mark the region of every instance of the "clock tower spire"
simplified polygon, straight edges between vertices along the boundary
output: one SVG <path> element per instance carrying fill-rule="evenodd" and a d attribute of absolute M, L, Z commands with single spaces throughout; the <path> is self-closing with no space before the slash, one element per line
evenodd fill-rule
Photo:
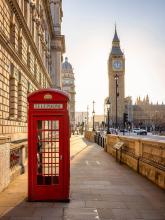
<path fill-rule="evenodd" d="M 118 126 L 122 125 L 123 121 L 123 116 L 125 109 L 124 99 L 125 97 L 125 58 L 123 53 L 121 50 L 120 46 L 120 42 L 115 25 L 115 31 L 114 36 L 112 42 L 112 48 L 109 56 L 108 63 L 108 67 L 109 87 L 109 95 L 111 103 L 111 117 L 112 123 L 118 127 Z"/>

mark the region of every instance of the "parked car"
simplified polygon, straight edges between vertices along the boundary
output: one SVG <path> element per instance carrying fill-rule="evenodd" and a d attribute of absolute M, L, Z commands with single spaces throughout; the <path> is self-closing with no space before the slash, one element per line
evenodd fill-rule
<path fill-rule="evenodd" d="M 136 133 L 138 135 L 147 135 L 147 131 L 145 129 L 135 128 L 133 129 L 133 133 Z"/>
<path fill-rule="evenodd" d="M 139 128 L 135 128 L 131 131 L 134 133 L 136 133 L 141 129 Z"/>
<path fill-rule="evenodd" d="M 128 130 L 126 129 L 120 129 L 120 132 L 128 132 Z"/>
<path fill-rule="evenodd" d="M 147 131 L 144 129 L 140 129 L 137 133 L 137 135 L 147 135 Z"/>

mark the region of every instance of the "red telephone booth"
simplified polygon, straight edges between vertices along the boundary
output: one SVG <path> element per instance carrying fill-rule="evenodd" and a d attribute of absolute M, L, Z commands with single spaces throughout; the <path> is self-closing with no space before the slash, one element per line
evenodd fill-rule
<path fill-rule="evenodd" d="M 70 169 L 70 153 L 69 151 L 70 147 L 69 120 L 68 105 L 69 99 L 67 95 L 63 92 L 58 90 L 52 89 L 43 89 L 34 92 L 28 96 L 29 107 L 28 116 L 28 197 L 29 201 L 69 201 L 69 191 Z"/>

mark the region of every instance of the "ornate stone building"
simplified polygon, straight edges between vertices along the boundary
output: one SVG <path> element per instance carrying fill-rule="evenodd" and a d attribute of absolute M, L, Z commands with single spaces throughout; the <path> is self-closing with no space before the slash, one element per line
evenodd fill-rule
<path fill-rule="evenodd" d="M 62 90 L 63 90 L 69 94 L 70 100 L 70 119 L 71 127 L 75 127 L 75 93 L 76 95 L 75 88 L 75 79 L 72 66 L 68 61 L 68 59 L 66 56 L 65 61 L 62 65 Z"/>
<path fill-rule="evenodd" d="M 115 32 L 114 37 L 112 43 L 112 48 L 109 56 L 108 63 L 108 67 L 109 87 L 109 94 L 111 105 L 111 112 L 110 116 L 113 124 L 115 124 L 116 122 L 116 111 L 117 109 L 117 124 L 121 124 L 123 119 L 123 114 L 125 109 L 124 105 L 125 91 L 125 58 L 123 53 L 120 48 L 120 41 L 117 34 L 116 27 L 115 28 Z"/>
<path fill-rule="evenodd" d="M 24 172 L 27 155 L 27 100 L 27 95 L 31 92 L 38 89 L 48 87 L 61 88 L 62 84 L 61 75 L 61 67 L 62 55 L 65 49 L 64 37 L 61 33 L 62 9 L 62 0 L 0 0 L 0 191 L 4 189 L 14 177 Z"/>
<path fill-rule="evenodd" d="M 49 1 L 39 0 L 1 0 L 0 3 L 0 135 L 10 136 L 11 141 L 26 138 L 27 134 L 27 94 L 39 88 L 53 87 L 60 88 L 61 86 L 61 66 L 62 54 L 65 49 L 64 37 L 61 33 L 62 4 L 62 0 L 53 0 Z"/>
<path fill-rule="evenodd" d="M 141 127 L 148 128 L 148 130 L 165 130 L 165 106 L 162 102 L 162 104 L 154 104 L 151 102 L 150 101 L 148 95 L 142 100 L 139 96 L 136 100 L 135 105 L 133 105 L 133 125 L 136 127 L 140 126 Z"/>
<path fill-rule="evenodd" d="M 109 56 L 108 63 L 109 88 L 109 96 L 111 104 L 110 121 L 111 125 L 115 125 L 116 121 L 116 94 L 117 96 L 117 118 L 118 126 L 123 126 L 123 113 L 128 113 L 128 121 L 135 127 L 139 127 L 148 128 L 148 130 L 156 130 L 160 129 L 165 130 L 165 104 L 153 104 L 149 99 L 148 94 L 142 101 L 140 97 L 138 97 L 134 105 L 131 97 L 125 97 L 125 58 L 123 53 L 120 48 L 120 43 L 115 26 L 115 32 L 114 37 L 112 43 L 112 49 Z M 104 104 L 106 104 L 108 97 L 107 97 Z"/>

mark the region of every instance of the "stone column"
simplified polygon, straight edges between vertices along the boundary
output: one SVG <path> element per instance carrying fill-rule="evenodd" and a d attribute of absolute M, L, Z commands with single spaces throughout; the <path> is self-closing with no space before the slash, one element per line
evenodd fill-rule
<path fill-rule="evenodd" d="M 31 53 L 30 46 L 28 46 L 27 55 L 27 65 L 30 71 L 30 69 L 31 59 L 30 61 L 31 57 Z"/>
<path fill-rule="evenodd" d="M 35 4 L 32 8 L 32 31 L 33 35 L 32 33 L 34 41 L 36 44 L 36 18 L 37 14 L 36 16 L 36 11 Z"/>
<path fill-rule="evenodd" d="M 61 89 L 62 88 L 61 71 L 61 48 L 59 44 L 60 44 L 60 42 L 54 39 L 53 41 L 52 39 L 51 46 L 51 65 L 52 63 L 51 72 L 51 76 L 53 84 L 53 88 Z"/>
<path fill-rule="evenodd" d="M 53 25 L 55 33 L 60 35 L 61 33 L 61 16 L 62 18 L 61 9 L 62 11 L 61 6 L 61 1 L 59 0 L 55 0 L 51 1 L 50 5 L 53 22 Z"/>

